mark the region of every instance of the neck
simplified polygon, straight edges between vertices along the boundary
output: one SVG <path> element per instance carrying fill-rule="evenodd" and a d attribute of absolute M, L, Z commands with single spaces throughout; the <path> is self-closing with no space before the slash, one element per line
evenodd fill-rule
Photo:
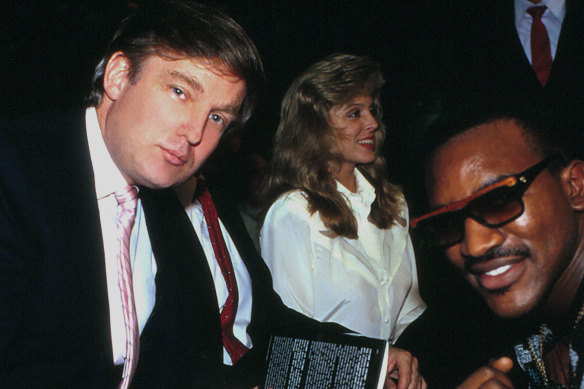
<path fill-rule="evenodd" d="M 357 189 L 357 186 L 355 172 L 355 165 L 343 165 L 340 169 L 335 176 L 335 179 L 339 182 L 346 188 L 353 193 L 356 193 Z"/>
<path fill-rule="evenodd" d="M 581 286 L 584 279 L 584 245 L 580 244 L 572 260 L 564 272 L 554 285 L 544 307 L 546 314 L 556 326 L 571 326 L 575 315 L 579 311 L 582 300 L 582 293 Z"/>
<path fill-rule="evenodd" d="M 197 184 L 197 177 L 193 176 L 184 183 L 179 186 L 175 187 L 174 190 L 177 196 L 181 203 L 185 208 L 193 202 L 193 197 Z"/>
<path fill-rule="evenodd" d="M 133 178 L 129 176 L 121 169 L 117 159 L 116 160 L 116 155 L 113 154 L 109 143 L 109 139 L 106 132 L 107 118 L 108 113 L 111 106 L 111 101 L 105 93 L 102 97 L 102 101 L 95 108 L 96 113 L 101 135 L 104 143 L 114 163 L 127 183 L 130 185 L 139 185 Z"/>
<path fill-rule="evenodd" d="M 108 112 L 111 105 L 111 100 L 108 99 L 107 96 L 103 96 L 100 104 L 95 107 L 98 123 L 103 137 L 106 128 Z"/>

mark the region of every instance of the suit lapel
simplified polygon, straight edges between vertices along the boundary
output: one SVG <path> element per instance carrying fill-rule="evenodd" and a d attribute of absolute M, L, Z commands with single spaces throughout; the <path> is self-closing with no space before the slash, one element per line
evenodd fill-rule
<path fill-rule="evenodd" d="M 171 189 L 154 191 L 146 188 L 140 188 L 140 194 L 143 204 L 149 235 L 157 265 L 156 286 L 156 303 L 151 317 L 143 334 L 151 338 L 146 340 L 147 345 L 150 341 L 156 347 L 168 349 L 171 354 L 177 351 L 168 348 L 176 347 L 192 359 L 197 355 L 214 364 L 220 365 L 222 361 L 221 329 L 215 290 L 211 274 L 202 248 L 184 209 Z M 152 340 L 160 337 L 163 333 L 164 340 Z"/>
<path fill-rule="evenodd" d="M 499 71 L 508 72 L 512 78 L 525 77 L 524 83 L 527 85 L 531 84 L 535 86 L 539 89 L 541 86 L 536 74 L 531 65 L 519 38 L 515 22 L 515 14 L 513 1 L 506 1 L 505 4 L 506 9 L 504 13 L 506 20 L 502 23 L 505 29 L 502 39 L 508 38 L 506 43 L 507 49 L 502 52 L 502 57 L 498 60 L 501 67 Z M 509 63 L 514 64 L 515 68 L 509 69 Z"/>
<path fill-rule="evenodd" d="M 571 79 L 570 70 L 579 68 L 582 64 L 578 58 L 582 51 L 582 47 L 581 43 L 582 37 L 578 30 L 581 26 L 583 10 L 578 8 L 574 1 L 566 1 L 566 14 L 562 26 L 556 52 L 546 89 L 554 88 L 560 89 L 568 87 L 562 83 L 562 78 L 566 79 L 565 74 L 569 74 L 568 79 Z"/>
<path fill-rule="evenodd" d="M 56 237 L 50 244 L 53 250 L 63 243 L 68 254 L 59 258 L 60 265 L 57 274 L 64 277 L 59 288 L 71 285 L 71 299 L 80 302 L 78 311 L 70 313 L 78 323 L 77 327 L 91 335 L 85 336 L 84 355 L 96 356 L 100 363 L 87 362 L 104 369 L 97 374 L 103 382 L 118 378 L 114 377 L 111 340 L 111 334 L 103 242 L 91 162 L 85 127 L 84 112 L 73 115 L 65 115 L 58 117 L 53 126 L 48 119 L 42 123 L 48 127 L 54 126 L 57 136 L 50 132 L 38 134 L 44 147 L 36 151 L 39 161 L 52 161 L 39 167 L 37 188 L 41 188 L 43 195 L 42 204 L 53 204 L 44 208 L 44 214 L 50 222 L 50 234 Z M 63 150 L 60 154 L 54 150 Z M 66 306 L 66 302 L 62 301 L 62 306 Z"/>

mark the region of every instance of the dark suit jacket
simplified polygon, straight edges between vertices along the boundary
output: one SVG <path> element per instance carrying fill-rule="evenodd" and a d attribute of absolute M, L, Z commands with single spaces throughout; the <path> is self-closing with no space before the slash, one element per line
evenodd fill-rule
<path fill-rule="evenodd" d="M 195 387 L 250 387 L 262 382 L 265 371 L 265 358 L 270 334 L 276 331 L 292 332 L 301 329 L 307 331 L 347 331 L 340 326 L 328 323 L 319 323 L 285 307 L 273 289 L 269 270 L 259 255 L 231 198 L 210 188 L 218 214 L 242 258 L 251 277 L 253 302 L 251 322 L 247 330 L 253 342 L 253 348 L 231 369 L 222 364 L 223 356 L 219 310 L 211 273 L 201 245 L 183 208 L 172 190 L 152 191 L 141 187 L 141 195 L 154 249 L 172 240 L 173 244 L 156 257 L 158 266 L 157 278 L 157 302 L 147 328 L 143 334 L 151 343 L 142 345 L 144 349 L 156 343 L 165 343 L 176 341 L 175 356 L 184 353 L 184 358 L 192 362 L 186 370 L 188 375 L 195 378 Z M 172 328 L 178 323 L 159 324 L 167 317 L 177 317 L 176 311 L 180 311 L 181 319 L 189 323 L 188 335 L 175 338 L 177 329 Z M 156 368 L 148 360 L 148 351 L 143 349 L 138 370 Z M 148 330 L 154 326 L 165 328 L 152 337 Z M 174 385 L 182 386 L 183 380 L 175 380 Z M 181 288 L 166 284 L 171 282 Z M 166 285 L 164 289 L 158 287 Z"/>
<path fill-rule="evenodd" d="M 1 128 L 0 146 L 0 387 L 45 387 L 100 388 L 117 387 L 122 371 L 113 365 L 103 247 L 92 171 L 82 115 L 72 116 L 49 116 L 10 123 Z M 269 336 L 275 330 L 339 328 L 333 325 L 324 326 L 286 308 L 273 290 L 269 271 L 257 253 L 234 206 L 219 194 L 213 194 L 219 215 L 244 261 L 252 280 L 253 292 L 252 318 L 248 330 L 253 343 L 253 349 L 232 368 L 223 366 L 221 332 L 217 300 L 209 267 L 188 217 L 172 190 L 154 191 L 143 188 L 140 192 L 158 270 L 156 278 L 157 292 L 155 308 L 141 335 L 140 356 L 132 388 L 185 387 L 205 388 L 251 386 L 261 382 Z"/>
<path fill-rule="evenodd" d="M 119 372 L 113 367 L 103 247 L 92 171 L 84 126 L 84 118 L 82 114 L 74 116 L 45 116 L 1 125 L 0 134 L 0 387 L 113 387 L 119 380 Z"/>

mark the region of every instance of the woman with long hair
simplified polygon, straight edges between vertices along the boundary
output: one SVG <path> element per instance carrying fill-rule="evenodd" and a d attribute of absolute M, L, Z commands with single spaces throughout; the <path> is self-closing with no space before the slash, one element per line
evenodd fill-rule
<path fill-rule="evenodd" d="M 310 67 L 292 83 L 283 99 L 280 123 L 275 136 L 273 154 L 264 195 L 266 209 L 260 238 L 262 255 L 271 270 L 274 286 L 286 305 L 320 321 L 336 322 L 365 336 L 389 340 L 392 344 L 408 325 L 424 311 L 425 305 L 419 294 L 415 258 L 408 232 L 408 209 L 403 195 L 398 187 L 389 183 L 386 177 L 385 163 L 380 153 L 385 137 L 385 127 L 381 121 L 380 91 L 384 81 L 379 63 L 367 57 L 336 53 Z"/>

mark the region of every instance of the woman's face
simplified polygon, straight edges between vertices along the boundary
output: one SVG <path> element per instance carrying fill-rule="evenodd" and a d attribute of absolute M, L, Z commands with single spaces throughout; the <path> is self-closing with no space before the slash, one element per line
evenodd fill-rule
<path fill-rule="evenodd" d="M 375 151 L 374 134 L 378 127 L 378 123 L 373 114 L 374 107 L 372 98 L 368 94 L 356 97 L 346 104 L 333 107 L 330 112 L 330 123 L 338 132 L 338 146 L 343 158 L 341 170 L 352 169 L 358 164 L 365 164 L 373 162 L 376 156 Z"/>

